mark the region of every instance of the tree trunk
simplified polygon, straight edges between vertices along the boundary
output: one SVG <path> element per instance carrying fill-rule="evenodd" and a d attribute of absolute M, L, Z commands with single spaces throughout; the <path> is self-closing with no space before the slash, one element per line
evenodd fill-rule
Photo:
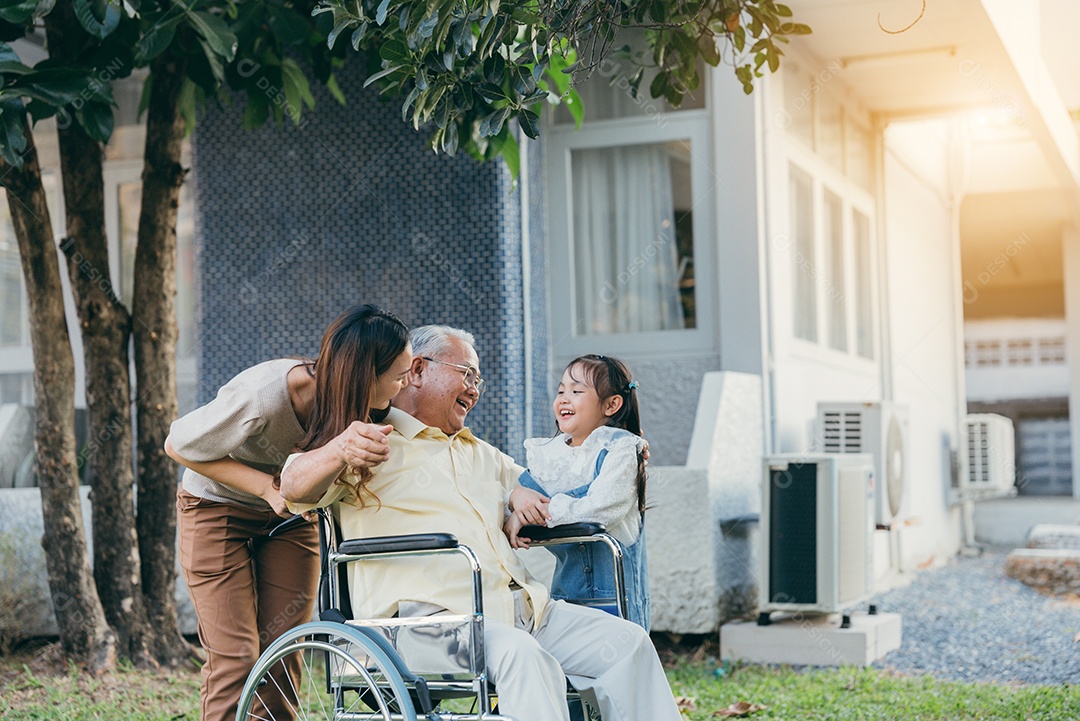
<path fill-rule="evenodd" d="M 175 559 L 177 468 L 162 450 L 172 421 L 177 416 L 176 357 L 177 331 L 175 313 L 176 229 L 180 190 L 186 173 L 180 162 L 184 125 L 176 106 L 185 73 L 184 62 L 164 53 L 152 61 L 141 203 L 134 277 L 133 307 L 137 388 L 138 470 L 138 539 L 143 562 L 142 582 L 150 618 L 158 632 L 154 653 L 161 661 L 177 661 L 190 654 L 190 649 L 179 634 L 175 598 Z"/>
<path fill-rule="evenodd" d="M 44 523 L 43 540 L 51 594 L 63 646 L 67 655 L 80 661 L 95 673 L 115 665 L 116 637 L 107 622 L 92 577 L 86 549 L 79 496 L 74 427 L 74 364 L 66 322 L 59 267 L 39 164 L 29 126 L 24 127 L 29 146 L 21 168 L 10 167 L 0 159 L 3 184 L 6 188 L 28 296 L 34 366 L 36 474 L 40 485 Z"/>
<path fill-rule="evenodd" d="M 104 209 L 103 150 L 99 142 L 89 137 L 75 122 L 58 131 L 61 168 L 66 214 L 66 237 L 60 247 L 65 253 L 83 341 L 88 417 L 88 443 L 82 454 L 92 489 L 94 575 L 105 616 L 119 637 L 119 654 L 140 665 L 155 665 L 147 650 L 147 637 L 150 633 L 140 581 L 140 562 L 135 524 L 129 361 L 131 319 L 111 281 Z M 76 17 L 72 3 L 61 3 L 45 19 L 50 58 L 70 60 L 89 39 Z"/>

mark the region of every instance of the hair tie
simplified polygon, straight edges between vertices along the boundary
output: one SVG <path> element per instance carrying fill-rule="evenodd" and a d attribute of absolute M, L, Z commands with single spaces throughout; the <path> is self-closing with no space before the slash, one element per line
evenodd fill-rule
<path fill-rule="evenodd" d="M 639 386 L 638 382 L 634 381 L 630 381 L 627 386 L 627 391 L 634 390 L 638 388 Z"/>

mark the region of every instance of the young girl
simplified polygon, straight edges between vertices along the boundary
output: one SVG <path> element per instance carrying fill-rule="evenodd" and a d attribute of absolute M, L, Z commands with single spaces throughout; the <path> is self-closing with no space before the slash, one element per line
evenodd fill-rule
<path fill-rule="evenodd" d="M 586 355 L 571 361 L 565 369 L 553 405 L 559 432 L 554 438 L 538 438 L 525 441 L 528 469 L 519 479 L 522 487 L 511 492 L 509 502 L 512 513 L 506 529 L 515 547 L 528 545 L 517 540 L 517 531 L 523 524 L 545 522 L 549 526 L 578 522 L 598 522 L 623 545 L 623 560 L 629 620 L 649 629 L 649 595 L 643 523 L 645 491 L 645 472 L 636 387 L 624 362 L 601 355 Z M 558 558 L 552 584 L 552 598 L 569 599 L 614 597 L 614 564 L 608 549 L 597 544 L 548 548 Z"/>

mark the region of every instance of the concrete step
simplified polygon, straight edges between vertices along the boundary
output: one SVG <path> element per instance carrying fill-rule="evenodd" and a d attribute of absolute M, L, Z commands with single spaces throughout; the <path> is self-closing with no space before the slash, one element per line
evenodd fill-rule
<path fill-rule="evenodd" d="M 1027 548 L 1063 549 L 1080 550 L 1080 525 L 1042 524 L 1035 524 L 1027 536 Z"/>

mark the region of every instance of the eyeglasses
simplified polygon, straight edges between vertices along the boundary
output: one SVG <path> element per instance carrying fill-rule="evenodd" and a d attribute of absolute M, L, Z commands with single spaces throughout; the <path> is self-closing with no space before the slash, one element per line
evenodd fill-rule
<path fill-rule="evenodd" d="M 424 360 L 450 366 L 454 368 L 463 374 L 463 380 L 466 388 L 475 388 L 479 396 L 483 393 L 486 387 L 486 381 L 482 378 L 478 369 L 473 366 L 452 363 L 429 357 L 422 357 Z"/>

